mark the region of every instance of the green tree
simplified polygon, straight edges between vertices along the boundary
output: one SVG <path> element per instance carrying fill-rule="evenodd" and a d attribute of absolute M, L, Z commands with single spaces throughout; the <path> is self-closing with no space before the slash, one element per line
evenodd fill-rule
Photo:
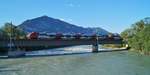
<path fill-rule="evenodd" d="M 131 48 L 140 52 L 149 53 L 150 52 L 149 48 L 150 50 L 150 18 L 147 18 L 142 20 L 138 22 L 136 22 L 136 23 L 132 25 L 130 29 L 127 29 L 121 33 L 121 35 L 128 43 Z"/>
<path fill-rule="evenodd" d="M 4 34 L 8 36 L 9 38 L 10 36 L 14 39 L 18 39 L 16 38 L 24 37 L 25 36 L 25 32 L 24 34 L 23 30 L 20 29 L 16 26 L 11 23 L 5 23 L 5 25 L 1 28 Z"/>
<path fill-rule="evenodd" d="M 121 37 L 126 41 L 128 41 L 129 38 L 132 38 L 133 34 L 133 30 L 131 29 L 127 29 L 125 30 L 121 33 Z"/>
<path fill-rule="evenodd" d="M 142 45 L 140 46 L 142 46 L 142 50 L 144 50 L 144 52 L 148 53 L 150 50 L 150 25 L 149 25 L 147 26 L 146 26 L 144 30 L 142 30 L 139 34 L 140 40 Z"/>
<path fill-rule="evenodd" d="M 0 39 L 7 39 L 8 36 L 6 34 L 1 28 L 0 30 Z"/>

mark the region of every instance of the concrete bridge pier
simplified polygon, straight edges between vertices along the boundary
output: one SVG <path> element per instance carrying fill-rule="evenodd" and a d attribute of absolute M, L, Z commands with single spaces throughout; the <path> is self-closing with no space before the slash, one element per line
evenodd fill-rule
<path fill-rule="evenodd" d="M 98 44 L 96 43 L 97 44 L 93 44 L 92 47 L 92 51 L 93 53 L 97 53 L 98 51 Z"/>

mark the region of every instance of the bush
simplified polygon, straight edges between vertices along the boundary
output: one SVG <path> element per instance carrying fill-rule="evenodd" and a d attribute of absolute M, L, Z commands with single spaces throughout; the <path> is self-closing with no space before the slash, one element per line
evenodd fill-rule
<path fill-rule="evenodd" d="M 147 22 L 148 20 L 147 19 L 146 22 L 145 21 L 145 19 L 143 20 L 142 20 L 134 24 L 133 24 L 131 28 L 126 30 L 121 33 L 121 35 L 124 39 L 125 40 L 126 40 L 131 48 L 137 51 L 146 53 L 147 55 L 150 51 L 150 23 L 149 25 L 150 22 Z M 148 19 L 147 17 L 146 20 L 147 18 Z"/>

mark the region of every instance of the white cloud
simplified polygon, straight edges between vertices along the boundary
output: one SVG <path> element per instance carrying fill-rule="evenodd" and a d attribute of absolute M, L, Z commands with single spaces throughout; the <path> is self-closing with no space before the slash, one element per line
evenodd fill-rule
<path fill-rule="evenodd" d="M 68 19 L 69 22 L 72 22 L 74 20 L 72 19 Z"/>
<path fill-rule="evenodd" d="M 80 7 L 80 5 L 79 4 L 67 3 L 66 6 L 69 7 Z"/>
<path fill-rule="evenodd" d="M 61 18 L 60 19 L 60 20 L 65 21 L 65 19 Z"/>
<path fill-rule="evenodd" d="M 72 19 L 71 19 L 67 18 L 69 19 L 60 18 L 60 20 L 68 22 L 72 22 L 74 20 Z"/>

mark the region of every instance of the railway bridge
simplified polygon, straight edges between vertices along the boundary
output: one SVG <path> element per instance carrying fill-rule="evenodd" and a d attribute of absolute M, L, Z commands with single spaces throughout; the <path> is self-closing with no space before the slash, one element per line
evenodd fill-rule
<path fill-rule="evenodd" d="M 52 47 L 59 47 L 66 46 L 81 45 L 92 45 L 92 52 L 98 52 L 98 44 L 120 44 L 125 43 L 121 40 L 123 39 L 20 39 L 18 40 L 12 40 L 13 42 L 11 46 L 15 48 L 33 48 L 42 47 L 46 47 L 44 48 L 49 47 L 49 48 Z M 10 41 L 8 40 L 0 40 L 0 48 L 9 48 L 10 44 Z"/>

